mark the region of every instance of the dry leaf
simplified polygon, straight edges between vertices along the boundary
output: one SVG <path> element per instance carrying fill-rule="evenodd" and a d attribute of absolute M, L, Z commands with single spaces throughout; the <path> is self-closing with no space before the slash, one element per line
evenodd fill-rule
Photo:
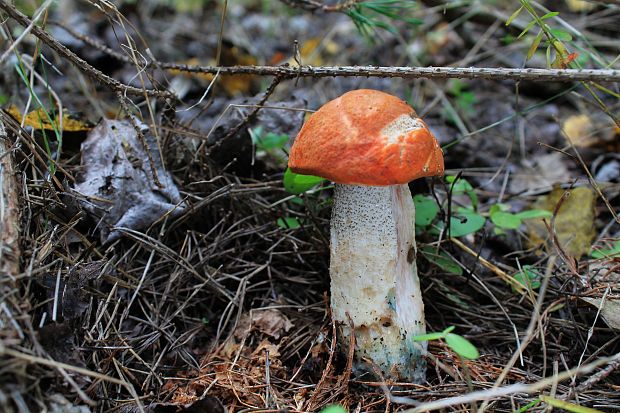
<path fill-rule="evenodd" d="M 571 256 L 577 259 L 589 252 L 595 235 L 594 226 L 594 208 L 596 197 L 594 191 L 587 187 L 580 187 L 569 190 L 570 196 L 563 200 L 554 221 L 555 234 L 562 249 Z M 553 248 L 553 243 L 547 228 L 542 219 L 532 219 L 525 221 L 531 243 L 536 246 L 545 242 L 548 248 Z M 542 209 L 553 212 L 565 191 L 561 188 L 557 187 L 552 190 L 550 194 L 539 199 L 532 205 L 532 209 Z"/>
<path fill-rule="evenodd" d="M 277 339 L 284 333 L 288 332 L 293 327 L 293 323 L 279 311 L 275 309 L 269 309 L 262 311 L 258 311 L 252 312 L 257 315 L 253 319 L 253 323 L 259 331 L 276 339 Z"/>
<path fill-rule="evenodd" d="M 433 60 L 437 62 L 437 64 L 447 64 L 447 58 L 453 56 L 455 51 L 464 47 L 464 42 L 451 25 L 445 22 L 440 22 L 433 30 L 429 31 L 425 37 L 425 42 L 424 47 L 428 56 L 433 56 Z"/>
<path fill-rule="evenodd" d="M 239 322 L 235 331 L 235 336 L 241 338 L 246 335 L 254 329 L 273 338 L 278 339 L 282 334 L 287 332 L 293 327 L 293 323 L 277 309 L 268 309 L 266 310 L 254 310 L 249 314 L 244 314 Z"/>
<path fill-rule="evenodd" d="M 590 1 L 580 0 L 566 0 L 567 5 L 570 11 L 576 13 L 581 12 L 585 12 L 593 10 L 596 6 L 597 5 Z"/>
<path fill-rule="evenodd" d="M 586 115 L 582 114 L 583 115 L 573 115 L 566 119 L 563 124 L 562 129 L 567 138 L 571 141 L 571 143 L 577 147 L 590 147 L 595 145 L 598 141 L 596 135 L 595 137 L 593 124 L 590 118 Z"/>
<path fill-rule="evenodd" d="M 121 233 L 114 227 L 122 227 L 138 230 L 146 228 L 167 214 L 171 217 L 177 216 L 184 210 L 185 206 L 171 175 L 165 170 L 156 143 L 145 126 L 142 130 L 162 188 L 154 182 L 149 157 L 134 128 L 129 121 L 120 121 L 103 119 L 89 134 L 87 139 L 82 144 L 82 166 L 84 170 L 81 181 L 76 184 L 75 190 L 86 197 L 82 204 L 86 210 L 104 225 L 99 225 L 102 241 L 111 241 L 119 237 Z"/>
<path fill-rule="evenodd" d="M 48 131 L 61 130 L 65 132 L 86 132 L 92 129 L 93 125 L 86 120 L 78 119 L 76 115 L 71 114 L 66 111 L 63 112 L 62 123 L 55 113 L 48 113 L 42 108 L 30 112 L 26 115 L 24 120 L 20 111 L 16 106 L 12 105 L 5 110 L 20 124 L 24 121 L 24 126 L 28 126 L 38 130 L 44 130 Z"/>
<path fill-rule="evenodd" d="M 241 398 L 249 405 L 260 405 L 263 401 L 254 389 L 264 384 L 265 370 L 267 365 L 272 378 L 283 378 L 286 372 L 280 359 L 279 346 L 270 342 L 266 337 L 259 343 L 251 340 L 235 345 L 235 351 L 230 354 L 219 353 L 218 360 L 222 355 L 227 360 L 235 359 L 235 363 L 229 362 L 211 364 L 203 363 L 209 367 L 205 371 L 201 371 L 201 376 L 211 375 L 214 371 L 220 390 L 229 390 Z M 270 359 L 267 364 L 267 355 Z"/>
<path fill-rule="evenodd" d="M 545 188 L 550 188 L 555 184 L 564 182 L 569 174 L 567 167 L 562 154 L 555 152 L 535 157 L 531 160 L 524 160 L 519 170 L 511 181 L 510 186 L 511 193 L 519 193 L 532 190 L 535 191 Z"/>
<path fill-rule="evenodd" d="M 616 298 L 609 298 L 608 296 L 603 304 L 602 297 L 598 298 L 590 297 L 581 297 L 582 300 L 596 307 L 600 310 L 601 315 L 603 319 L 609 327 L 617 331 L 620 331 L 620 299 Z"/>

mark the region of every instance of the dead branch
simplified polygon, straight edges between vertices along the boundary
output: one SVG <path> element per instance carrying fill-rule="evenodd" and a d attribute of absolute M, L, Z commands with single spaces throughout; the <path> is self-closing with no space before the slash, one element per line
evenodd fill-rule
<path fill-rule="evenodd" d="M 148 66 L 194 73 L 219 73 L 223 75 L 248 75 L 273 76 L 283 79 L 303 77 L 363 77 L 448 79 L 446 78 L 529 81 L 546 82 L 550 81 L 569 82 L 581 81 L 604 82 L 620 82 L 620 70 L 608 69 L 578 69 L 492 68 L 470 67 L 466 68 L 452 67 L 398 67 L 364 66 L 314 67 L 309 66 L 295 67 L 285 65 L 281 66 L 238 66 L 228 67 L 189 65 L 165 62 L 150 62 Z M 142 95 L 146 92 L 149 96 L 172 97 L 170 91 L 144 90 L 124 84 L 104 74 L 76 55 L 46 32 L 34 25 L 32 33 L 95 80 L 118 91 L 129 94 Z M 30 26 L 31 20 L 3 0 L 0 0 L 0 8 L 25 27 Z"/>
<path fill-rule="evenodd" d="M 493 388 L 486 390 L 480 390 L 427 403 L 425 403 L 418 407 L 404 411 L 404 413 L 415 413 L 428 412 L 441 409 L 452 406 L 468 403 L 472 401 L 490 400 L 518 393 L 525 393 L 530 394 L 538 392 L 558 382 L 569 379 L 577 375 L 583 375 L 591 373 L 598 368 L 603 366 L 612 365 L 620 359 L 620 353 L 616 353 L 610 357 L 602 357 L 589 364 L 574 368 L 544 379 L 534 383 L 517 383 L 498 388 Z"/>
<path fill-rule="evenodd" d="M 443 79 L 451 78 L 472 79 L 530 81 L 546 82 L 551 81 L 565 82 L 582 81 L 607 82 L 620 82 L 620 70 L 606 69 L 581 69 L 489 68 L 471 67 L 467 68 L 451 67 L 398 67 L 364 66 L 315 67 L 307 66 L 298 67 L 286 66 L 245 66 L 223 67 L 186 65 L 181 64 L 159 63 L 159 67 L 194 73 L 220 73 L 220 75 L 245 75 L 276 76 L 286 80 L 298 77 L 368 77 L 401 78 L 410 79 L 414 78 Z"/>
<path fill-rule="evenodd" d="M 424 78 L 433 79 L 460 78 L 498 80 L 559 81 L 565 82 L 580 81 L 613 82 L 620 82 L 620 71 L 611 69 L 552 69 L 484 68 L 470 67 L 466 68 L 450 67 L 391 67 L 369 66 L 315 67 L 307 66 L 303 67 L 283 66 L 244 66 L 224 67 L 189 65 L 166 62 L 151 62 L 148 66 L 194 73 L 206 73 L 226 75 L 235 75 L 242 74 L 246 75 L 275 76 L 281 79 L 288 79 L 300 77 L 383 77 L 406 78 Z M 71 28 L 55 22 L 74 37 L 125 63 L 132 63 L 131 59 L 88 37 L 79 34 Z"/>
<path fill-rule="evenodd" d="M 344 12 L 363 0 L 348 0 L 338 4 L 332 5 L 324 4 L 319 1 L 313 0 L 279 0 L 290 7 L 302 9 L 308 11 L 313 11 L 319 10 L 325 12 Z"/>

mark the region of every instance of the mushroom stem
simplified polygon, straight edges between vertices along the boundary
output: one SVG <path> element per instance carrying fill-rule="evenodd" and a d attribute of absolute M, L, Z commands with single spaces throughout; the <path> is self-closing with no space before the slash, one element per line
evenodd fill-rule
<path fill-rule="evenodd" d="M 423 343 L 413 343 L 413 336 L 425 333 L 424 309 L 415 260 L 416 254 L 414 221 L 415 211 L 411 194 L 406 184 L 380 187 L 336 184 L 331 224 L 331 303 L 334 319 L 342 325 L 342 343 L 348 343 L 351 332 L 347 315 L 351 317 L 354 326 L 355 342 L 355 367 L 367 371 L 363 358 L 371 360 L 387 378 L 418 383 L 425 379 L 425 366 L 420 354 Z"/>

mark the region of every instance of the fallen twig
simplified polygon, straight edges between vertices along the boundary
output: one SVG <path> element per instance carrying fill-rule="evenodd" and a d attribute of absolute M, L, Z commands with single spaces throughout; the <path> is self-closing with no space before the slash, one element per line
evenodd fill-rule
<path fill-rule="evenodd" d="M 462 395 L 447 398 L 427 403 L 413 409 L 406 410 L 402 413 L 418 413 L 431 411 L 475 401 L 488 400 L 506 396 L 517 393 L 525 393 L 529 394 L 537 392 L 546 388 L 560 381 L 569 379 L 576 375 L 592 373 L 596 368 L 607 365 L 612 365 L 620 359 L 620 352 L 610 357 L 599 359 L 589 364 L 576 368 L 571 369 L 531 384 L 526 384 L 518 383 L 499 388 L 477 391 Z"/>
<path fill-rule="evenodd" d="M 606 69 L 564 69 L 510 68 L 454 67 L 394 67 L 372 66 L 327 66 L 315 67 L 307 66 L 297 67 L 284 65 L 280 66 L 243 66 L 223 67 L 160 63 L 159 67 L 194 73 L 215 73 L 219 71 L 221 75 L 234 75 L 243 74 L 248 75 L 277 76 L 283 79 L 290 79 L 298 77 L 356 77 L 411 78 L 446 79 L 450 78 L 473 79 L 502 80 L 551 81 L 569 82 L 578 81 L 614 82 L 620 82 L 620 70 Z"/>

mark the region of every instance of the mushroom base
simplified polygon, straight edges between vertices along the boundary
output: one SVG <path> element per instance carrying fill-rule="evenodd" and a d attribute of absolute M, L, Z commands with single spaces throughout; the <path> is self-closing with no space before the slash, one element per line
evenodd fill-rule
<path fill-rule="evenodd" d="M 425 364 L 421 355 L 426 346 L 425 342 L 413 342 L 413 336 L 425 333 L 424 310 L 415 261 L 416 254 L 414 221 L 415 213 L 412 197 L 407 185 L 376 187 L 336 184 L 331 224 L 330 272 L 331 278 L 331 303 L 334 320 L 342 326 L 341 344 L 348 346 L 351 332 L 349 316 L 353 324 L 355 339 L 355 368 L 372 371 L 369 361 L 376 366 L 387 379 L 419 383 L 425 380 Z"/>

